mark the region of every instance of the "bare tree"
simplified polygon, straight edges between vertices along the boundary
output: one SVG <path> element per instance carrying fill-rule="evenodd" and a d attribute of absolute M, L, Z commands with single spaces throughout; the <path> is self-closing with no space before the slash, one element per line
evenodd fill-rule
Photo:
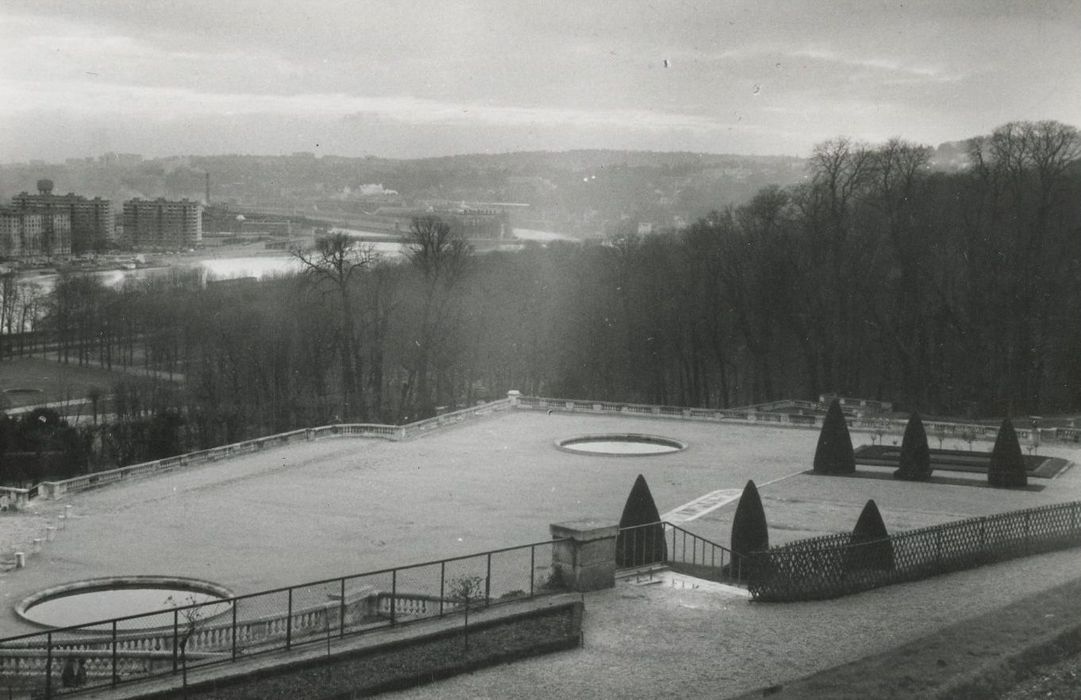
<path fill-rule="evenodd" d="M 435 413 L 430 381 L 434 355 L 446 341 L 451 324 L 447 314 L 453 293 L 468 273 L 472 264 L 472 247 L 446 223 L 434 216 L 413 218 L 409 234 L 408 259 L 421 276 L 420 317 L 414 342 L 416 359 L 411 373 L 415 374 L 414 409 L 417 416 L 426 417 Z"/>
<path fill-rule="evenodd" d="M 337 296 L 339 307 L 339 337 L 342 374 L 342 418 L 347 420 L 356 415 L 365 413 L 363 402 L 363 386 L 359 379 L 363 374 L 362 341 L 359 333 L 360 325 L 356 322 L 354 297 L 357 277 L 374 263 L 375 256 L 370 246 L 357 246 L 353 238 L 343 232 L 332 232 L 317 239 L 313 251 L 309 252 L 294 249 L 291 254 L 302 263 L 305 273 L 317 287 Z"/>

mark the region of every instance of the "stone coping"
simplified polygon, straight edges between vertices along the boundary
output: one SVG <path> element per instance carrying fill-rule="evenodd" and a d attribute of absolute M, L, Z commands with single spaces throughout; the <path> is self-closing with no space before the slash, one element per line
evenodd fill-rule
<path fill-rule="evenodd" d="M 679 452 L 687 449 L 688 445 L 683 442 L 663 436 L 634 433 L 607 433 L 603 434 L 589 434 L 560 439 L 554 443 L 557 448 L 563 451 L 575 454 L 588 456 L 621 457 L 661 457 Z M 581 442 L 606 441 L 661 445 L 674 448 L 665 452 L 612 452 L 574 449 L 573 445 Z"/>
<path fill-rule="evenodd" d="M 186 577 L 155 575 L 131 575 L 88 579 L 61 584 L 37 592 L 19 601 L 14 608 L 14 612 L 23 620 L 38 627 L 58 631 L 66 630 L 74 632 L 83 631 L 100 633 L 100 630 L 88 629 L 95 625 L 75 625 L 73 629 L 45 624 L 34 619 L 26 613 L 36 605 L 51 600 L 87 592 L 129 588 L 170 588 L 214 595 L 226 602 L 234 597 L 233 591 L 216 583 L 204 580 Z M 117 618 L 123 619 L 160 614 L 167 611 L 150 611 Z M 176 606 L 182 609 L 189 606 Z"/>

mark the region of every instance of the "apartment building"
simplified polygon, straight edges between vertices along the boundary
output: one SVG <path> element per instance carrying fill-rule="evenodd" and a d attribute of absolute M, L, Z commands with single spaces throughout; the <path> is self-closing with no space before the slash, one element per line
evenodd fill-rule
<path fill-rule="evenodd" d="M 160 198 L 153 200 L 144 200 L 138 198 L 124 202 L 123 207 L 123 235 L 126 241 L 136 247 L 165 248 L 184 248 L 194 246 L 202 241 L 202 207 L 200 203 L 188 200 L 173 201 Z"/>

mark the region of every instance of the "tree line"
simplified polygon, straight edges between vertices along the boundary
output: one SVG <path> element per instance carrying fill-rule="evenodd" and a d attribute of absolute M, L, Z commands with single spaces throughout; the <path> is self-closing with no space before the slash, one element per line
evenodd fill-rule
<path fill-rule="evenodd" d="M 61 277 L 37 326 L 61 361 L 155 370 L 159 379 L 131 380 L 118 390 L 113 412 L 120 423 L 157 420 L 155 450 L 202 448 L 274 432 L 338 421 L 406 422 L 520 390 L 526 394 L 709 407 L 722 407 L 829 393 L 892 400 L 903 408 L 927 414 L 996 415 L 1069 411 L 1081 407 L 1081 195 L 1081 141 L 1075 128 L 1055 122 L 1016 122 L 969 142 L 969 167 L 953 174 L 931 171 L 929 147 L 897 139 L 873 146 L 841 138 L 817 145 L 802 184 L 761 189 L 747 204 L 720 209 L 682 230 L 644 236 L 627 233 L 598 246 L 561 243 L 477 255 L 445 222 L 429 217 L 414 220 L 404 257 L 385 260 L 343 234 L 327 234 L 310 251 L 296 251 L 302 272 L 261 281 L 208 284 L 185 273 L 130 282 L 115 290 L 78 274 Z"/>

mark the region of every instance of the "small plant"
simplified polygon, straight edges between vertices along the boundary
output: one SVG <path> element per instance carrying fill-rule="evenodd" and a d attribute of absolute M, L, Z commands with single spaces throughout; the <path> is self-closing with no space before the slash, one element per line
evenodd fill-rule
<path fill-rule="evenodd" d="M 977 431 L 972 427 L 966 427 L 961 434 L 961 439 L 967 443 L 970 451 L 972 451 L 974 443 L 977 438 Z"/>
<path fill-rule="evenodd" d="M 941 427 L 937 427 L 934 432 L 934 436 L 938 443 L 938 447 L 940 450 L 943 449 L 943 445 L 946 434 L 945 430 Z"/>
<path fill-rule="evenodd" d="M 561 574 L 558 569 L 553 568 L 537 582 L 537 588 L 541 590 L 551 591 L 560 590 L 565 590 L 566 586 L 564 582 Z"/>
<path fill-rule="evenodd" d="M 471 606 L 483 599 L 485 590 L 484 579 L 479 576 L 464 576 L 451 580 L 449 590 L 449 597 L 464 609 L 464 625 L 463 629 L 464 649 L 468 651 L 468 629 L 469 611 Z"/>
<path fill-rule="evenodd" d="M 882 444 L 883 438 L 889 427 L 889 420 L 884 418 L 877 418 L 873 420 L 872 429 L 872 444 Z"/>
<path fill-rule="evenodd" d="M 188 594 L 185 600 L 177 601 L 171 594 L 165 601 L 170 608 L 183 608 L 175 611 L 179 623 L 176 633 L 178 637 L 174 640 L 180 652 L 182 671 L 182 686 L 187 689 L 187 653 L 188 645 L 203 619 L 204 608 L 192 594 Z"/>

